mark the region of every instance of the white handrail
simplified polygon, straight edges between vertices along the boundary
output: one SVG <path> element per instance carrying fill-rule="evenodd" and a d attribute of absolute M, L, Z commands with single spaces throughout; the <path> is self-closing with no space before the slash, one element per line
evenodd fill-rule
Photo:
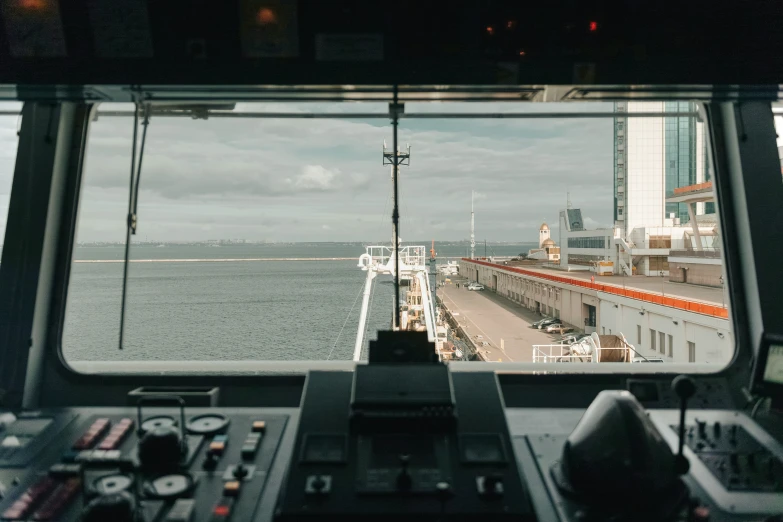
<path fill-rule="evenodd" d="M 367 270 L 367 274 L 362 303 L 353 356 L 353 361 L 359 362 L 364 342 L 364 335 L 368 313 L 368 307 L 373 281 L 376 276 L 376 272 L 371 268 Z"/>

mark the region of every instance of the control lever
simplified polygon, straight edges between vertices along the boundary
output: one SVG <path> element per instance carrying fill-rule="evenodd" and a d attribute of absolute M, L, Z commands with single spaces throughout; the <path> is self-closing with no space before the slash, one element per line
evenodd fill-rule
<path fill-rule="evenodd" d="M 149 396 L 140 398 L 137 404 L 137 411 L 140 439 L 138 447 L 138 455 L 141 466 L 144 471 L 168 471 L 178 468 L 187 453 L 187 445 L 185 425 L 185 402 L 180 396 Z M 142 412 L 142 404 L 151 402 L 164 403 L 173 403 L 179 406 L 180 412 L 180 429 L 173 425 L 159 425 L 145 432 L 141 427 L 143 423 Z"/>
<path fill-rule="evenodd" d="M 248 476 L 249 472 L 247 468 L 241 463 L 238 463 L 234 469 L 233 474 L 233 476 L 239 480 L 241 480 Z"/>
<path fill-rule="evenodd" d="M 679 475 L 683 475 L 687 473 L 689 469 L 689 461 L 683 454 L 686 425 L 685 424 L 685 417 L 688 399 L 694 395 L 696 390 L 694 381 L 689 377 L 685 375 L 679 375 L 672 382 L 672 389 L 677 394 L 680 399 L 680 419 L 678 433 L 678 452 L 675 458 L 675 470 Z M 702 430 L 700 424 L 700 438 L 702 435 Z"/>
<path fill-rule="evenodd" d="M 134 462 L 126 460 L 114 462 L 89 462 L 80 468 L 80 478 L 82 485 L 82 492 L 83 508 L 80 520 L 84 522 L 105 522 L 110 520 L 114 522 L 143 522 L 143 516 L 139 508 L 140 504 L 135 479 L 128 491 L 120 491 L 108 494 L 93 493 L 94 497 L 90 495 L 91 489 L 88 479 L 90 471 L 107 470 L 115 470 L 133 477 L 136 471 Z"/>
<path fill-rule="evenodd" d="M 408 468 L 410 461 L 410 456 L 407 454 L 400 454 L 399 458 L 401 466 L 401 469 L 397 477 L 397 486 L 400 491 L 407 491 L 411 489 L 412 485 L 412 478 L 409 472 Z"/>
<path fill-rule="evenodd" d="M 115 494 L 98 496 L 85 506 L 81 516 L 82 522 L 140 522 L 141 518 L 137 510 L 137 504 L 133 496 L 126 492 L 113 493 Z"/>

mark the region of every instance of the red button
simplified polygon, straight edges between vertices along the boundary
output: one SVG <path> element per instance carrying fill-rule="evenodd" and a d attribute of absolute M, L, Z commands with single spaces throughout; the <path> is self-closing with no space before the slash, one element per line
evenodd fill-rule
<path fill-rule="evenodd" d="M 222 516 L 228 516 L 230 513 L 230 507 L 225 505 L 219 505 L 214 508 L 213 512 L 215 515 Z"/>

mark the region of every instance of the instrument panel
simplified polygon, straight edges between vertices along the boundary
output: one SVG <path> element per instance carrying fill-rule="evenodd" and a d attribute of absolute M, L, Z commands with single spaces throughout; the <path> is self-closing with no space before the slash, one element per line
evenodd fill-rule
<path fill-rule="evenodd" d="M 496 383 L 494 374 L 452 374 L 456 426 L 436 414 L 410 413 L 418 408 L 404 408 L 379 424 L 350 418 L 351 372 L 313 372 L 310 377 L 301 409 L 184 407 L 171 397 L 136 408 L 77 408 L 24 412 L 5 422 L 0 435 L 0 520 L 114 520 L 190 522 L 233 520 L 300 520 L 336 516 L 349 520 L 368 516 L 417 519 L 417 512 L 452 517 L 486 516 L 497 508 L 518 520 L 582 520 L 590 510 L 558 490 L 548 469 L 560 459 L 566 439 L 583 415 L 583 409 L 506 408 L 491 399 Z M 686 454 L 692 465 L 684 479 L 691 499 L 674 520 L 706 520 L 695 515 L 712 514 L 710 520 L 768 520 L 783 508 L 783 448 L 747 415 L 728 410 L 689 410 L 687 420 Z M 652 409 L 648 415 L 674 452 L 677 444 L 677 409 Z M 361 415 L 372 417 L 372 407 L 364 404 Z M 429 428 L 415 429 L 423 420 Z"/>
<path fill-rule="evenodd" d="M 31 412 L 21 415 L 0 433 L 0 446 L 5 449 L 0 476 L 0 520 L 132 520 L 130 512 L 148 521 L 249 520 L 253 519 L 288 421 L 289 415 L 238 409 L 217 411 L 213 409 L 195 408 L 186 410 L 184 436 L 179 411 L 168 406 L 144 408 L 145 416 L 138 418 L 133 408 L 105 408 Z"/>

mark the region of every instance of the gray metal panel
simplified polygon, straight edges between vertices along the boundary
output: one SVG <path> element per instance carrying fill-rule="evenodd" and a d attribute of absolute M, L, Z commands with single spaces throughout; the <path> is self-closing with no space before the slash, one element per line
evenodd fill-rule
<path fill-rule="evenodd" d="M 33 405 L 36 399 L 47 337 L 58 329 L 50 329 L 49 306 L 53 288 L 65 178 L 80 166 L 88 111 L 84 105 L 69 103 L 56 104 L 28 103 L 24 107 L 2 262 L 0 266 L 0 347 L 0 400 L 5 407 L 14 408 Z"/>
<path fill-rule="evenodd" d="M 783 340 L 783 328 L 780 322 L 780 296 L 783 289 L 783 282 L 775 260 L 780 258 L 783 247 L 783 205 L 783 186 L 776 144 L 776 134 L 771 105 L 765 102 L 714 103 L 706 106 L 712 146 L 718 208 L 724 240 L 725 264 L 738 350 L 731 369 L 736 387 L 747 385 L 748 365 L 769 342 L 771 337 Z"/>

